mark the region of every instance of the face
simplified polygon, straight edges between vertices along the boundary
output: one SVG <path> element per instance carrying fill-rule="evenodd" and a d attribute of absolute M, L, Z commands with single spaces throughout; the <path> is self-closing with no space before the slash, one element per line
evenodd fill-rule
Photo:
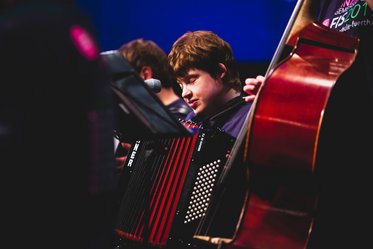
<path fill-rule="evenodd" d="M 217 109 L 223 104 L 225 103 L 225 94 L 227 91 L 225 87 L 223 86 L 222 77 L 213 78 L 210 74 L 205 71 L 201 70 L 194 69 L 190 69 L 185 77 L 177 79 L 182 91 L 182 96 L 184 99 L 197 115 L 202 116 L 206 116 L 213 113 Z"/>

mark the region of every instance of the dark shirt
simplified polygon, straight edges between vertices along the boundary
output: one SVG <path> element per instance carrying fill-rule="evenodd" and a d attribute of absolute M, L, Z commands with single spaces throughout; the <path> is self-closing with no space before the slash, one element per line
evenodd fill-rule
<path fill-rule="evenodd" d="M 193 111 L 188 115 L 187 115 L 186 119 L 198 123 L 202 123 L 203 125 L 214 126 L 221 128 L 225 132 L 236 138 L 244 122 L 245 118 L 249 111 L 252 103 L 248 103 L 243 100 L 242 96 L 238 96 L 228 102 L 223 106 L 214 114 L 204 118 L 197 117 Z"/>
<path fill-rule="evenodd" d="M 372 62 L 373 58 L 372 48 L 373 40 L 373 15 L 366 2 L 358 0 L 324 0 L 318 20 L 326 26 L 354 36 L 360 39 L 356 57 L 353 63 L 337 80 L 333 88 L 325 110 L 323 114 L 323 121 L 319 137 L 316 170 L 318 193 L 318 207 L 309 248 L 364 248 L 366 243 L 370 243 L 370 233 L 364 228 L 370 226 L 372 218 L 370 203 L 366 196 L 370 196 L 372 187 L 371 176 L 369 169 L 373 163 L 372 157 L 373 151 L 373 89 L 373 66 Z"/>

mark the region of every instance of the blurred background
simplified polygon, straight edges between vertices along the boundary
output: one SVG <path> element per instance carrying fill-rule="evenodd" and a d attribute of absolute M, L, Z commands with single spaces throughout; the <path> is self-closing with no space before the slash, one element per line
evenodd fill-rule
<path fill-rule="evenodd" d="M 78 7 L 90 18 L 96 29 L 102 51 L 117 49 L 124 43 L 137 38 L 142 38 L 155 41 L 168 54 L 174 41 L 186 31 L 203 30 L 212 30 L 222 38 L 231 44 L 235 57 L 239 64 L 241 78 L 252 77 L 258 74 L 264 74 L 274 53 L 297 1 L 293 0 L 269 0 L 265 1 L 243 0 L 161 0 L 157 1 L 145 0 L 76 0 Z"/>

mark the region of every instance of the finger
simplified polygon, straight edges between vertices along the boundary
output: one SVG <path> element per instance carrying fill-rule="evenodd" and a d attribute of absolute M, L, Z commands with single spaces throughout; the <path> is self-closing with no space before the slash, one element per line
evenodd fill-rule
<path fill-rule="evenodd" d="M 243 97 L 243 98 L 245 101 L 246 102 L 252 102 L 255 98 L 257 96 L 253 95 L 251 95 L 247 96 Z"/>
<path fill-rule="evenodd" d="M 255 85 L 260 81 L 256 78 L 246 78 L 245 80 L 245 84 L 248 85 L 253 85 L 251 84 Z"/>
<path fill-rule="evenodd" d="M 245 85 L 243 88 L 243 89 L 245 92 L 250 91 L 251 91 L 255 90 L 256 86 L 252 84 L 248 84 L 250 85 Z"/>
<path fill-rule="evenodd" d="M 259 75 L 255 78 L 261 83 L 263 83 L 265 79 L 265 77 L 261 75 Z"/>

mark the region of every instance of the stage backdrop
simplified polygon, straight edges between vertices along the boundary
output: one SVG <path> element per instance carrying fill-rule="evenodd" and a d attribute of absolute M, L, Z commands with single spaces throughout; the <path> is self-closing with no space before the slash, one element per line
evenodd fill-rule
<path fill-rule="evenodd" d="M 92 20 L 97 30 L 102 49 L 107 50 L 116 49 L 122 44 L 136 38 L 141 38 L 154 40 L 168 53 L 174 41 L 185 32 L 203 29 L 213 31 L 231 44 L 236 58 L 241 63 L 266 63 L 271 60 L 297 0 L 269 0 L 265 1 L 243 0 L 162 0 L 158 1 L 150 0 L 76 0 L 78 5 Z"/>

